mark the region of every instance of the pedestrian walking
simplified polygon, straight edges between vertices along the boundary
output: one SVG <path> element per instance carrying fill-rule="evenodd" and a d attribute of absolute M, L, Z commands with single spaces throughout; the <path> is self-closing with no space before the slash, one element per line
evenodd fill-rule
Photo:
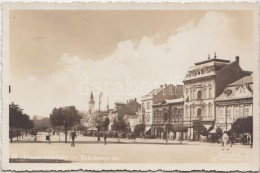
<path fill-rule="evenodd" d="M 226 150 L 224 149 L 230 150 L 227 148 L 227 144 L 229 140 L 229 136 L 227 135 L 226 131 L 225 131 L 222 136 L 223 147 L 222 150 Z"/>
<path fill-rule="evenodd" d="M 72 131 L 70 135 L 70 136 L 72 140 L 71 147 L 75 147 L 75 139 L 77 136 L 76 132 L 74 131 Z"/>
<path fill-rule="evenodd" d="M 50 145 L 51 141 L 50 136 L 52 135 L 48 134 L 46 136 L 46 142 L 47 140 Z"/>
<path fill-rule="evenodd" d="M 105 132 L 104 137 L 104 145 L 106 145 L 107 134 Z"/>

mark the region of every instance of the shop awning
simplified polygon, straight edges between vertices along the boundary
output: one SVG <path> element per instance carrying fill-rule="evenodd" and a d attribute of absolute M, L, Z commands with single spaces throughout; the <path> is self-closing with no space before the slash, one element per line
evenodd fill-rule
<path fill-rule="evenodd" d="M 208 131 L 209 129 L 209 128 L 213 125 L 203 125 Z"/>
<path fill-rule="evenodd" d="M 215 128 L 213 129 L 208 133 L 214 134 L 212 133 L 216 133 L 216 128 Z"/>
<path fill-rule="evenodd" d="M 145 129 L 146 132 L 150 130 L 152 128 L 150 126 L 146 126 Z"/>

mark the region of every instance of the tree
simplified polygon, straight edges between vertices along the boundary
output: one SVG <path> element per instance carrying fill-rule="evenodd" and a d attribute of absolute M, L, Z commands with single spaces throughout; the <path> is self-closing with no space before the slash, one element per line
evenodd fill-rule
<path fill-rule="evenodd" d="M 110 123 L 110 121 L 108 117 L 107 116 L 103 122 L 102 121 L 102 126 L 105 132 L 107 130 Z"/>
<path fill-rule="evenodd" d="M 238 118 L 232 125 L 232 126 L 231 130 L 236 133 L 250 133 L 251 137 L 251 149 L 252 147 L 252 143 L 253 139 L 252 141 L 253 135 L 253 117 L 251 116 L 247 116 L 249 117 Z"/>
<path fill-rule="evenodd" d="M 140 124 L 137 124 L 134 129 L 134 132 L 137 133 L 142 133 L 142 136 L 145 130 L 145 124 L 143 123 Z"/>
<path fill-rule="evenodd" d="M 87 130 L 87 127 L 81 124 L 80 123 L 77 127 L 77 130 L 83 132 Z"/>
<path fill-rule="evenodd" d="M 41 131 L 45 132 L 49 129 L 51 129 L 51 127 L 50 118 L 48 118 L 36 119 L 38 118 L 34 119 L 34 121 L 35 127 L 39 130 L 37 131 Z"/>
<path fill-rule="evenodd" d="M 19 105 L 13 103 L 9 104 L 9 124 L 10 130 L 9 137 L 12 143 L 13 134 L 13 130 L 16 129 L 18 131 L 20 131 L 22 129 L 26 130 L 31 129 L 34 127 L 34 124 L 32 120 L 31 121 L 29 115 L 23 113 L 23 109 L 21 109 Z M 18 137 L 19 133 L 17 136 Z"/>
<path fill-rule="evenodd" d="M 253 120 L 252 116 L 248 116 L 250 117 L 238 118 L 232 125 L 232 131 L 236 133 L 252 133 L 253 131 Z"/>
<path fill-rule="evenodd" d="M 117 131 L 118 134 L 119 132 L 118 139 L 118 143 L 120 140 L 120 133 L 123 133 L 127 131 L 128 124 L 127 126 L 127 124 L 122 117 L 119 117 L 117 120 L 115 119 L 112 125 L 112 130 Z"/>
<path fill-rule="evenodd" d="M 53 109 L 51 114 L 50 115 L 50 120 L 51 124 L 53 127 L 58 126 L 64 126 L 65 136 L 65 143 L 67 143 L 67 134 L 68 128 L 78 124 L 80 123 L 81 117 L 79 113 L 76 109 L 75 106 L 65 106 L 67 107 L 55 108 Z"/>

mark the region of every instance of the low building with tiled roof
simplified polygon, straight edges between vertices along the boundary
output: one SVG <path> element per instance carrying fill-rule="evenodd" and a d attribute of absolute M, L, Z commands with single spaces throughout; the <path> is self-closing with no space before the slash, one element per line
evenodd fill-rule
<path fill-rule="evenodd" d="M 120 117 L 124 119 L 129 125 L 132 130 L 133 130 L 134 126 L 137 125 L 138 121 L 138 112 L 140 112 L 141 104 L 137 102 L 136 98 L 134 99 L 128 100 L 127 103 L 115 103 L 115 107 L 110 116 L 110 130 L 114 120 L 115 120 Z"/>
<path fill-rule="evenodd" d="M 152 135 L 154 135 L 155 130 L 153 127 L 154 120 L 153 115 L 154 117 L 152 105 L 160 103 L 164 100 L 169 100 L 173 99 L 182 98 L 183 96 L 183 85 L 178 85 L 168 84 L 170 85 L 164 84 L 164 85 L 160 85 L 160 87 L 154 89 L 147 94 L 142 97 L 141 102 L 142 102 L 141 113 L 139 117 L 139 123 L 144 123 L 146 126 L 146 132 L 151 132 Z"/>
<path fill-rule="evenodd" d="M 182 125 L 183 123 L 183 115 L 184 103 L 184 99 L 182 96 L 181 98 L 171 99 L 165 99 L 158 103 L 152 105 L 153 109 L 153 124 L 154 134 L 155 138 L 163 138 L 163 136 L 166 136 L 166 130 L 162 131 L 162 129 L 165 129 L 165 124 L 176 125 L 174 124 Z M 170 140 L 176 139 L 180 134 L 177 132 L 169 131 L 168 134 Z"/>
<path fill-rule="evenodd" d="M 251 74 L 250 76 L 246 76 L 228 85 L 227 86 L 221 94 L 216 99 L 216 125 L 224 130 L 230 130 L 232 123 L 234 123 L 238 118 L 243 117 L 252 116 L 253 114 L 253 77 Z"/>

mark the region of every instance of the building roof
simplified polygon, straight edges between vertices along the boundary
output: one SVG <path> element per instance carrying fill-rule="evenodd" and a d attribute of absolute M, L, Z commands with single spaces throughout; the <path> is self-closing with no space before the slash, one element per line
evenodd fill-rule
<path fill-rule="evenodd" d="M 253 76 L 252 75 L 250 76 L 246 76 L 228 85 L 229 86 L 233 86 L 245 83 L 245 84 L 249 84 L 253 83 Z"/>
<path fill-rule="evenodd" d="M 141 107 L 141 106 L 136 100 L 132 100 L 130 101 L 126 104 L 120 108 L 116 111 L 113 112 L 118 112 L 118 116 L 120 117 L 124 117 L 126 114 L 129 115 L 135 115 L 136 113 L 137 112 L 138 112 Z"/>
<path fill-rule="evenodd" d="M 213 71 L 218 71 L 229 64 L 230 64 L 230 61 L 226 60 L 218 59 L 211 59 L 197 63 L 195 63 L 195 66 L 191 66 L 188 70 L 189 72 L 194 71 L 198 71 L 201 70 L 199 71 L 207 70 L 205 69 L 210 67 L 213 68 Z M 219 61 L 216 61 L 217 60 Z"/>
<path fill-rule="evenodd" d="M 148 95 L 156 95 L 161 92 L 164 88 L 162 87 L 154 89 L 152 91 L 147 94 Z"/>
<path fill-rule="evenodd" d="M 156 104 L 153 104 L 153 106 L 164 105 L 166 105 L 171 104 L 184 102 L 184 98 L 178 98 L 176 99 L 165 99 L 161 102 Z"/>
<path fill-rule="evenodd" d="M 172 88 L 176 87 L 181 86 L 183 85 L 176 85 L 176 86 L 172 84 L 167 84 L 169 85 L 166 84 L 164 85 L 162 85 L 158 88 L 154 89 L 151 91 L 146 95 L 145 96 L 157 95 L 164 90 L 165 90 L 169 87 L 174 87 Z"/>
<path fill-rule="evenodd" d="M 212 59 L 210 59 L 195 63 L 193 64 L 197 65 L 204 64 L 210 62 L 217 62 L 226 63 L 230 63 L 230 61 L 228 60 L 214 58 Z"/>
<path fill-rule="evenodd" d="M 116 102 L 115 105 L 125 105 L 127 103 L 120 102 Z"/>
<path fill-rule="evenodd" d="M 223 101 L 234 100 L 245 99 L 249 99 L 253 98 L 253 77 L 251 76 L 246 76 L 228 85 L 221 95 L 215 99 L 217 100 L 215 101 Z"/>

